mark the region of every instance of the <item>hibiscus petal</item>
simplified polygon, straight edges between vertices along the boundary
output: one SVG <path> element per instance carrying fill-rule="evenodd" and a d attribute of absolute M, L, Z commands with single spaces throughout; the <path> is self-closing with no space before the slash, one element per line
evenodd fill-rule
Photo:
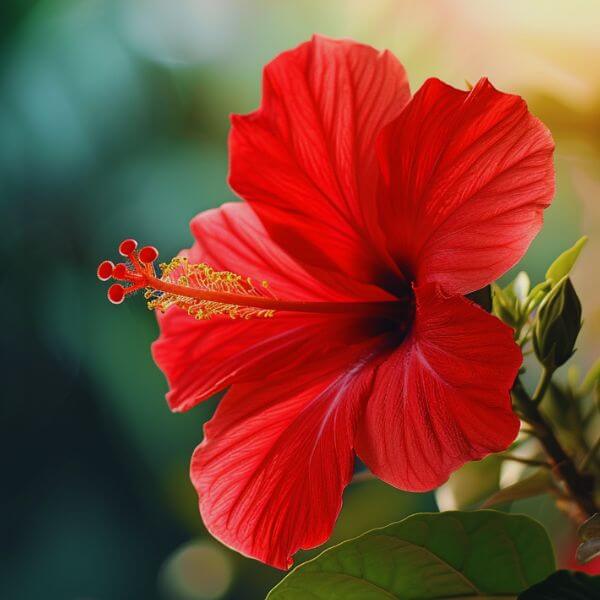
<path fill-rule="evenodd" d="M 152 348 L 154 359 L 165 375 L 170 385 L 167 400 L 173 411 L 187 410 L 234 382 L 263 377 L 279 370 L 289 371 L 308 357 L 323 354 L 348 341 L 348 335 L 360 334 L 360 329 L 349 319 L 333 319 L 304 314 L 279 313 L 269 319 L 234 320 L 220 317 L 197 321 L 178 308 L 171 308 L 164 314 L 158 314 L 161 335 Z M 218 270 L 230 270 L 258 281 L 267 280 L 272 291 L 279 297 L 296 300 L 388 299 L 380 289 L 347 280 L 340 275 L 323 274 L 324 283 L 314 278 L 281 250 L 267 235 L 264 228 L 249 206 L 241 203 L 232 203 L 198 215 L 191 224 L 197 242 L 187 253 L 192 262 L 206 262 Z"/>
<path fill-rule="evenodd" d="M 191 478 L 198 492 L 200 509 L 205 525 L 215 537 L 240 552 L 282 569 L 289 568 L 293 554 L 299 549 L 317 547 L 329 537 L 341 507 L 343 490 L 353 474 L 353 438 L 361 400 L 368 392 L 372 368 L 368 358 L 373 347 L 357 346 L 331 357 L 327 362 L 309 364 L 296 378 L 279 377 L 251 384 L 235 384 L 221 402 L 212 420 L 205 425 L 205 439 L 195 451 L 191 466 Z"/>
<path fill-rule="evenodd" d="M 291 371 L 307 359 L 335 349 L 338 332 L 331 327 L 342 324 L 335 320 L 303 316 L 248 320 L 243 319 L 235 320 L 217 317 L 207 321 L 199 321 L 190 317 L 183 311 L 173 308 L 163 315 L 159 315 L 160 336 L 152 347 L 154 360 L 167 378 L 169 390 L 166 396 L 170 408 L 177 412 L 188 410 L 233 383 L 263 378 L 279 371 Z"/>
<path fill-rule="evenodd" d="M 417 92 L 400 116 L 386 128 L 380 139 L 380 158 L 386 183 L 382 192 L 381 221 L 386 224 L 390 251 L 399 264 L 412 273 L 418 283 L 438 282 L 446 292 L 465 294 L 488 285 L 520 259 L 541 227 L 543 209 L 549 205 L 554 193 L 553 142 L 550 134 L 543 124 L 529 113 L 526 104 L 520 97 L 499 92 L 484 78 L 469 92 L 457 90 L 436 79 L 430 79 Z"/>
<path fill-rule="evenodd" d="M 389 52 L 379 53 L 371 47 L 348 41 L 340 41 L 314 36 L 312 40 L 280 55 L 264 69 L 263 100 L 260 109 L 250 115 L 233 117 L 230 141 L 230 184 L 237 193 L 252 204 L 271 235 L 295 258 L 307 264 L 335 268 L 360 280 L 371 282 L 385 270 L 384 261 L 371 246 L 381 243 L 375 200 L 378 171 L 375 149 L 375 140 L 382 127 L 398 115 L 409 98 L 409 89 L 404 68 Z"/>
<path fill-rule="evenodd" d="M 255 212 L 247 203 L 224 203 L 220 208 L 209 210 L 199 214 L 191 221 L 191 229 L 196 242 L 188 254 L 191 262 L 206 262 L 218 270 L 228 270 L 250 277 L 256 282 L 267 281 L 271 290 L 280 298 L 311 301 L 391 300 L 395 298 L 372 284 L 358 282 L 341 273 L 331 272 L 325 269 L 313 268 L 309 272 L 272 239 Z"/>
<path fill-rule="evenodd" d="M 398 488 L 415 491 L 430 490 L 442 484 L 453 471 L 469 460 L 478 460 L 490 453 L 505 450 L 518 434 L 519 420 L 512 411 L 509 392 L 522 360 L 521 354 L 513 340 L 511 329 L 473 303 L 461 297 L 443 298 L 432 284 L 416 289 L 417 304 L 415 322 L 411 334 L 389 358 L 378 367 L 371 395 L 357 434 L 357 453 L 377 476 Z"/>

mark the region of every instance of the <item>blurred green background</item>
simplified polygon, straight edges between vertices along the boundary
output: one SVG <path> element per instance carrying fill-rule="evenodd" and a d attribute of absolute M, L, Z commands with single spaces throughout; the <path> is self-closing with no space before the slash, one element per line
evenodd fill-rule
<path fill-rule="evenodd" d="M 586 368 L 598 353 L 600 323 L 597 264 L 600 259 L 600 69 L 600 4 L 594 0 L 506 2 L 498 0 L 361 1 L 157 0 L 3 0 L 0 27 L 0 164 L 2 333 L 1 502 L 0 598 L 7 599 L 149 599 L 186 600 L 262 598 L 282 573 L 233 553 L 209 537 L 198 516 L 195 495 L 187 476 L 189 459 L 216 400 L 183 415 L 170 414 L 164 400 L 166 386 L 148 351 L 158 328 L 141 300 L 112 307 L 94 276 L 98 261 L 114 257 L 116 245 L 129 235 L 157 246 L 166 258 L 191 243 L 187 222 L 198 212 L 233 198 L 226 185 L 228 113 L 250 111 L 258 104 L 261 68 L 271 57 L 318 32 L 391 48 L 407 67 L 413 90 L 431 75 L 461 87 L 486 74 L 499 89 L 523 95 L 556 136 L 558 192 L 543 229 L 523 264 L 536 281 L 553 257 L 585 232 L 591 239 L 573 277 L 583 302 L 586 325 L 577 360 Z M 435 495 L 405 494 L 372 480 L 349 487 L 333 542 L 422 510 L 436 510 Z M 569 527 L 548 498 L 515 503 L 510 510 L 532 514 L 553 529 L 558 546 L 572 539 Z M 476 468 L 460 473 L 460 493 L 474 499 L 485 484 Z M 443 509 L 459 503 L 451 485 L 437 495 Z M 497 485 L 498 468 L 487 467 L 491 487 Z"/>

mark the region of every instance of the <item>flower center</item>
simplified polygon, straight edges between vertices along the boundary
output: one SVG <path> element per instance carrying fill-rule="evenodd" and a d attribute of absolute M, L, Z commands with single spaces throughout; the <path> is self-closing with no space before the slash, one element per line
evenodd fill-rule
<path fill-rule="evenodd" d="M 170 262 L 160 264 L 160 276 L 155 272 L 154 263 L 158 257 L 158 251 L 153 246 L 147 246 L 138 251 L 136 241 L 128 238 L 119 245 L 119 253 L 128 259 L 128 263 L 114 263 L 108 260 L 102 262 L 97 269 L 97 277 L 103 281 L 112 279 L 129 284 L 115 283 L 108 289 L 108 299 L 115 304 L 120 304 L 128 295 L 143 289 L 148 308 L 163 312 L 174 305 L 197 319 L 208 319 L 217 315 L 224 315 L 233 318 L 272 318 L 276 311 L 347 315 L 351 314 L 384 317 L 407 321 L 412 311 L 412 299 L 408 296 L 389 301 L 355 302 L 325 302 L 297 301 L 278 298 L 270 289 L 266 280 L 256 285 L 251 278 L 226 271 L 217 271 L 205 263 L 190 263 L 186 256 L 175 257 Z"/>

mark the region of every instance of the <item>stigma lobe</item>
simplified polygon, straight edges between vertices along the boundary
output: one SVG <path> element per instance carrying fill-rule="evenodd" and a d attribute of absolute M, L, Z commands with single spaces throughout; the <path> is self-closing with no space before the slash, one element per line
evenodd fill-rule
<path fill-rule="evenodd" d="M 149 286 L 155 275 L 153 263 L 158 257 L 158 250 L 151 246 L 144 247 L 137 253 L 137 241 L 130 239 L 125 239 L 118 247 L 118 253 L 129 260 L 129 265 L 122 262 L 115 264 L 109 260 L 101 262 L 97 270 L 97 276 L 102 282 L 112 279 L 130 284 L 126 286 L 121 283 L 114 283 L 108 288 L 107 297 L 112 304 L 121 304 L 126 296 Z"/>

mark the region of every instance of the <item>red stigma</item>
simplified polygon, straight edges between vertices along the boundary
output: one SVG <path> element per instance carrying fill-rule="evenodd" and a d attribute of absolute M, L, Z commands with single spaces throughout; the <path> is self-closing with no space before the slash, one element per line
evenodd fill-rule
<path fill-rule="evenodd" d="M 149 264 L 153 263 L 158 257 L 158 251 L 155 247 L 151 246 L 146 246 L 139 251 L 139 259 L 142 263 Z"/>
<path fill-rule="evenodd" d="M 115 267 L 112 275 L 114 279 L 121 280 L 126 280 L 127 278 L 128 268 L 127 270 L 127 265 L 123 263 L 118 263 Z"/>
<path fill-rule="evenodd" d="M 114 284 L 110 286 L 107 295 L 109 300 L 114 304 L 120 304 L 124 299 L 126 290 L 122 285 L 118 284 Z"/>
<path fill-rule="evenodd" d="M 115 267 L 112 261 L 106 260 L 98 265 L 97 273 L 97 277 L 102 281 L 106 281 L 112 277 Z"/>
<path fill-rule="evenodd" d="M 126 239 L 118 246 L 118 252 L 129 259 L 127 263 L 122 262 L 115 265 L 111 260 L 104 260 L 98 267 L 97 276 L 102 282 L 111 279 L 128 283 L 127 287 L 119 282 L 110 286 L 107 295 L 110 302 L 114 304 L 120 304 L 126 296 L 140 289 L 148 287 L 151 279 L 155 277 L 153 262 L 158 258 L 158 250 L 152 246 L 146 246 L 136 253 L 138 245 L 134 239 Z"/>
<path fill-rule="evenodd" d="M 137 247 L 137 241 L 130 239 L 125 239 L 119 246 L 119 253 L 123 256 L 128 257 L 133 254 Z"/>

